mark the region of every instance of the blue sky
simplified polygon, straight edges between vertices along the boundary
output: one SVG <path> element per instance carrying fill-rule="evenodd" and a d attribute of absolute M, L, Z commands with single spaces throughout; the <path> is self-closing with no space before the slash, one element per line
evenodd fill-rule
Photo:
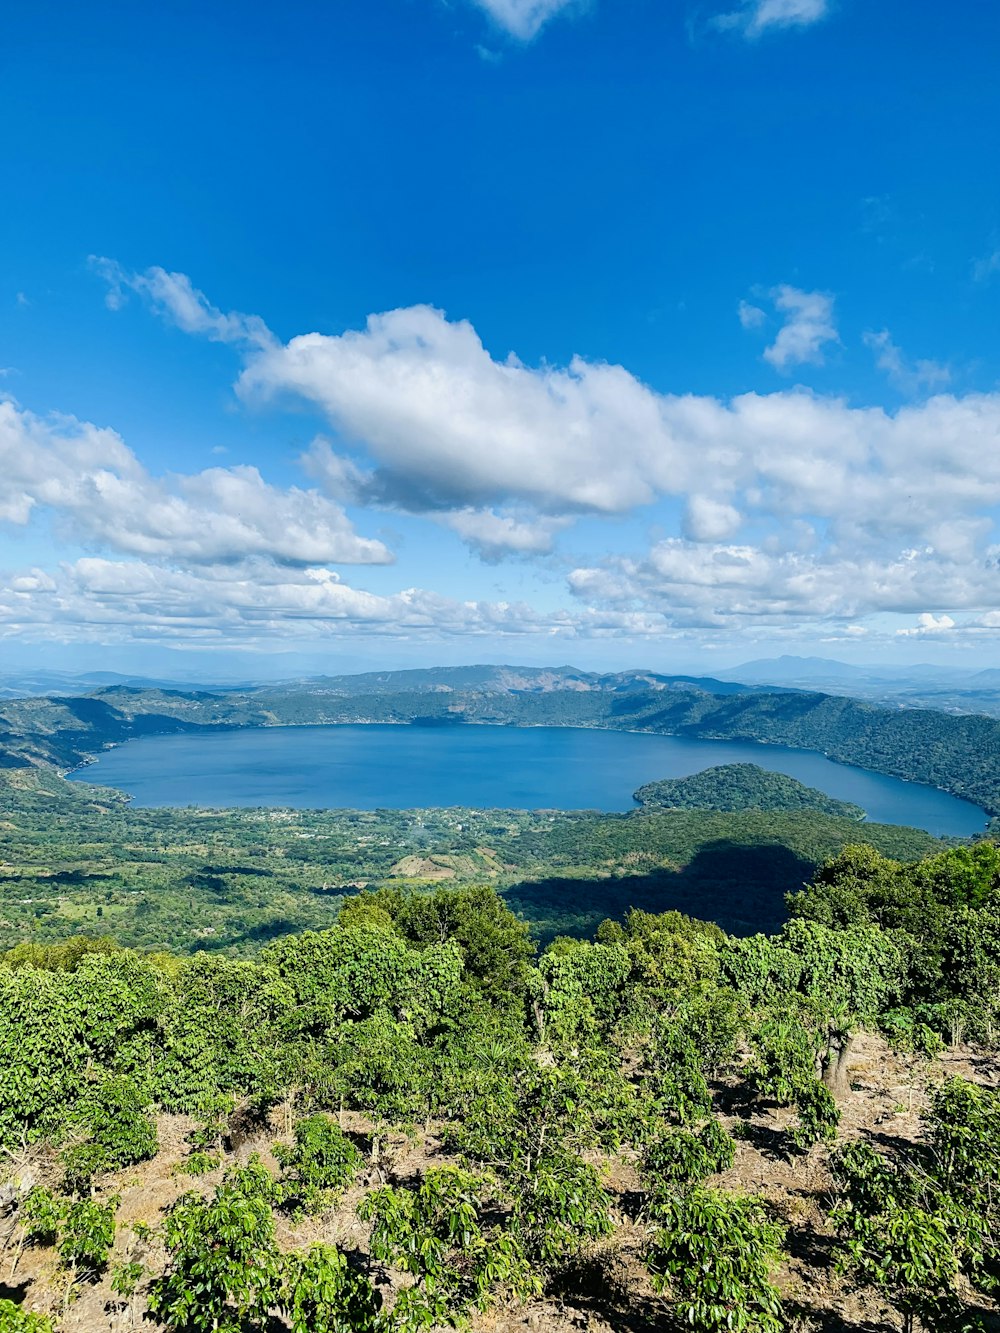
<path fill-rule="evenodd" d="M 7 18 L 0 89 L 5 206 L 0 212 L 0 632 L 7 660 L 155 668 L 157 661 L 232 662 L 234 651 L 330 668 L 476 659 L 706 667 L 782 650 L 866 660 L 991 662 L 1000 630 L 1000 324 L 1000 178 L 998 172 L 1000 10 L 916 0 L 338 0 L 338 4 L 21 5 Z"/>

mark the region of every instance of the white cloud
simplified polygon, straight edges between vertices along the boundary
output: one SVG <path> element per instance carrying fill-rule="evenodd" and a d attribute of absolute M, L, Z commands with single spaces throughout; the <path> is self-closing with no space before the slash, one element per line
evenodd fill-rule
<path fill-rule="evenodd" d="M 975 261 L 973 265 L 973 276 L 976 282 L 986 282 L 995 274 L 1000 272 L 1000 249 L 997 249 Z"/>
<path fill-rule="evenodd" d="M 830 0 L 744 0 L 742 9 L 721 14 L 714 19 L 715 26 L 724 29 L 736 29 L 751 39 L 757 38 L 767 30 L 774 28 L 807 27 L 827 17 L 830 11 Z"/>
<path fill-rule="evenodd" d="M 946 614 L 936 615 L 932 613 L 922 613 L 919 617 L 915 627 L 901 629 L 896 632 L 899 637 L 908 637 L 932 635 L 939 635 L 955 629 L 957 624 L 952 617 Z"/>
<path fill-rule="evenodd" d="M 281 489 L 268 484 L 254 467 L 213 468 L 191 475 L 152 477 L 116 433 L 63 417 L 41 419 L 8 401 L 0 401 L 0 521 L 23 526 L 41 509 L 50 510 L 74 539 L 125 553 L 203 563 L 241 560 L 254 555 L 289 563 L 388 563 L 393 558 L 382 542 L 358 536 L 341 507 L 315 490 Z"/>
<path fill-rule="evenodd" d="M 671 624 L 726 629 L 747 622 L 810 622 L 843 620 L 853 624 L 863 616 L 889 612 L 911 612 L 930 604 L 972 609 L 1000 598 L 995 588 L 997 553 L 971 567 L 940 561 L 933 550 L 903 550 L 889 560 L 840 550 L 811 554 L 767 551 L 758 546 L 726 544 L 704 545 L 671 538 L 655 544 L 644 558 L 612 557 L 601 565 L 576 568 L 569 577 L 571 592 L 590 605 L 660 614 Z M 923 614 L 919 623 L 925 629 L 947 629 L 947 616 L 935 620 Z"/>
<path fill-rule="evenodd" d="M 53 578 L 37 569 L 0 577 L 0 636 L 94 638 L 103 641 L 127 638 L 233 642 L 271 638 L 305 638 L 365 634 L 412 638 L 557 636 L 571 638 L 618 634 L 647 635 L 663 632 L 662 618 L 640 613 L 596 610 L 539 612 L 519 602 L 459 601 L 413 587 L 385 596 L 348 586 L 333 572 L 324 568 L 291 569 L 256 560 L 241 564 L 183 570 L 142 561 L 119 561 L 90 557 L 64 564 Z"/>
<path fill-rule="evenodd" d="M 439 520 L 458 535 L 486 561 L 492 562 L 509 555 L 541 555 L 552 551 L 555 535 L 571 521 L 567 518 L 551 516 L 522 517 L 509 513 L 498 513 L 494 510 L 467 508 L 443 513 Z"/>
<path fill-rule="evenodd" d="M 624 516 L 668 499 L 674 532 L 643 557 L 577 558 L 571 589 L 591 614 L 659 616 L 661 624 L 750 625 L 755 618 L 788 625 L 825 619 L 852 624 L 871 613 L 921 614 L 930 606 L 971 614 L 1000 610 L 1000 393 L 935 395 L 891 412 L 796 388 L 723 400 L 703 395 L 657 393 L 621 367 L 574 358 L 568 366 L 527 366 L 512 354 L 498 358 L 485 348 L 472 325 L 422 305 L 371 316 L 360 331 L 240 343 L 239 392 L 250 401 L 290 395 L 318 406 L 333 427 L 331 441 L 317 440 L 303 459 L 316 483 L 338 507 L 347 502 L 423 514 L 455 532 L 489 560 L 505 554 L 545 555 L 569 523 L 582 514 Z M 786 287 L 775 290 L 775 304 L 787 318 L 771 356 L 783 365 L 814 356 L 835 336 L 831 298 Z M 928 381 L 931 362 L 910 367 L 900 355 L 899 367 Z M 880 357 L 897 350 L 874 334 Z M 177 488 L 178 498 L 190 500 L 190 488 Z"/>
<path fill-rule="evenodd" d="M 803 363 L 822 364 L 824 344 L 839 341 L 833 317 L 833 297 L 823 292 L 806 292 L 788 285 L 782 285 L 773 289 L 771 293 L 776 309 L 785 316 L 785 322 L 772 345 L 765 349 L 763 357 L 778 370 L 785 371 Z"/>
<path fill-rule="evenodd" d="M 879 332 L 868 331 L 863 335 L 865 344 L 875 355 L 877 366 L 897 388 L 906 393 L 916 394 L 925 389 L 932 390 L 939 388 L 950 382 L 951 374 L 949 367 L 935 361 L 923 359 L 911 362 L 905 357 L 901 349 L 894 343 L 887 329 Z"/>
<path fill-rule="evenodd" d="M 91 267 L 109 284 L 105 301 L 111 311 L 122 309 L 128 291 L 135 292 L 147 300 L 157 312 L 175 324 L 184 332 L 205 336 L 214 341 L 265 347 L 275 342 L 273 336 L 261 319 L 236 312 L 224 313 L 209 303 L 203 293 L 195 289 L 187 276 L 179 273 L 170 273 L 159 267 L 152 267 L 141 273 L 129 273 L 115 261 L 104 257 L 90 256 Z"/>
<path fill-rule="evenodd" d="M 738 317 L 743 328 L 748 330 L 760 327 L 767 320 L 766 312 L 761 308 L 749 303 L 745 300 L 741 300 L 738 307 Z"/>
<path fill-rule="evenodd" d="M 688 502 L 685 518 L 685 535 L 696 541 L 719 541 L 733 536 L 740 527 L 742 520 L 740 513 L 733 505 L 702 495 L 692 495 Z"/>
<path fill-rule="evenodd" d="M 422 305 L 371 316 L 364 330 L 336 336 L 307 334 L 249 357 L 238 386 L 242 395 L 257 398 L 293 391 L 318 405 L 343 437 L 364 447 L 381 466 L 363 477 L 354 465 L 326 457 L 324 468 L 334 467 L 355 486 L 364 485 L 367 497 L 413 509 L 452 509 L 518 501 L 565 509 L 617 512 L 651 501 L 683 462 L 672 445 L 659 398 L 622 368 L 575 359 L 566 368 L 531 369 L 512 356 L 503 361 L 493 360 L 469 322 L 449 322 L 440 311 Z"/>
<path fill-rule="evenodd" d="M 471 0 L 477 6 L 488 14 L 495 23 L 513 37 L 523 41 L 531 41 L 551 18 L 573 6 L 578 0 Z"/>

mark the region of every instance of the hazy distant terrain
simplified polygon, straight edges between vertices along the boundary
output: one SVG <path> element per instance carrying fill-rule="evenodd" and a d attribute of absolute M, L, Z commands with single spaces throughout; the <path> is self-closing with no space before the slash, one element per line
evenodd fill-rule
<path fill-rule="evenodd" d="M 717 673 L 721 679 L 756 686 L 811 690 L 846 695 L 888 705 L 934 709 L 959 713 L 980 713 L 1000 717 L 1000 668 L 966 669 L 923 664 L 905 666 L 877 665 L 858 666 L 818 657 L 783 656 L 778 658 L 751 661 Z"/>

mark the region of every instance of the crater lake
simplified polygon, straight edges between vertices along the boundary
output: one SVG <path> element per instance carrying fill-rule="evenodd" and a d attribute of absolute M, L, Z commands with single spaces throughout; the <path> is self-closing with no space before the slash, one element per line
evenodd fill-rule
<path fill-rule="evenodd" d="M 370 724 L 256 728 L 141 738 L 103 753 L 96 761 L 71 775 L 73 779 L 120 789 L 141 807 L 263 807 L 385 809 L 448 807 L 622 811 L 635 808 L 631 793 L 644 782 L 690 775 L 720 764 L 753 763 L 863 807 L 871 821 L 920 827 L 936 835 L 968 836 L 984 830 L 988 817 L 979 807 L 934 788 L 834 762 L 815 752 L 749 742 L 712 741 L 601 729 L 467 725 L 450 727 Z"/>

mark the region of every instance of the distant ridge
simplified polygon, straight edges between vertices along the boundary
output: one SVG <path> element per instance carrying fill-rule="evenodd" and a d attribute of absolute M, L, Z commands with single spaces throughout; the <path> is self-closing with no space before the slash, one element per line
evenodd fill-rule
<path fill-rule="evenodd" d="M 566 690 L 585 692 L 630 692 L 642 690 L 698 689 L 710 694 L 727 695 L 749 692 L 753 687 L 740 682 L 690 675 L 669 675 L 641 669 L 607 673 L 585 671 L 570 665 L 555 667 L 528 667 L 513 665 L 478 664 L 469 666 L 406 669 L 391 671 L 301 678 L 295 686 L 353 696 L 371 694 L 423 692 L 476 691 L 487 693 L 541 693 Z M 274 683 L 261 688 L 274 689 Z"/>

